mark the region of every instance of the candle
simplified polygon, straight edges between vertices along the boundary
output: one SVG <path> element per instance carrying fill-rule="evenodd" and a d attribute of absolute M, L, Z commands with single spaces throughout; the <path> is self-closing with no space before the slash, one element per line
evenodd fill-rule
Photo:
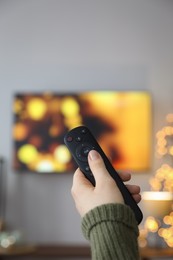
<path fill-rule="evenodd" d="M 161 219 L 162 218 L 166 215 L 170 213 L 172 211 L 173 201 L 173 194 L 172 192 L 160 191 L 147 191 L 142 193 L 142 204 L 144 212 L 145 215 L 150 216 Z"/>

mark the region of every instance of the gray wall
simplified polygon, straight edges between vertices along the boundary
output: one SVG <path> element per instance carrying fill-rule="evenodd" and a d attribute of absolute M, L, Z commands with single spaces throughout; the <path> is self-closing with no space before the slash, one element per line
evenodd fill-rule
<path fill-rule="evenodd" d="M 72 174 L 58 175 L 43 175 L 14 173 L 11 166 L 12 154 L 12 102 L 13 94 L 18 91 L 72 91 L 110 89 L 129 90 L 133 89 L 137 90 L 144 89 L 150 91 L 153 99 L 153 153 L 154 155 L 155 132 L 163 126 L 166 114 L 173 111 L 173 1 L 149 0 L 142 1 L 134 0 L 46 0 L 0 0 L 0 85 L 1 89 L 0 102 L 0 116 L 1 120 L 0 135 L 0 155 L 4 157 L 8 164 L 8 186 L 6 220 L 10 228 L 23 230 L 25 241 L 43 243 L 86 243 L 80 231 L 80 219 L 76 211 L 70 193 L 72 178 Z M 148 179 L 160 163 L 153 157 L 151 172 L 133 175 L 133 181 L 141 185 L 142 190 L 149 189 Z"/>

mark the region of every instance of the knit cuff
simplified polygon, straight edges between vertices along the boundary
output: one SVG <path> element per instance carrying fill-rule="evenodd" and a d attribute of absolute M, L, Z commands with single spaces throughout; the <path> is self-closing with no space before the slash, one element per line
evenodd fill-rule
<path fill-rule="evenodd" d="M 133 212 L 129 206 L 122 204 L 105 204 L 95 208 L 90 211 L 83 217 L 81 225 L 82 225 L 82 231 L 86 239 L 90 240 L 90 234 L 93 228 L 100 224 L 104 222 L 111 222 L 118 223 L 122 225 L 125 225 L 127 228 L 132 229 L 136 236 L 139 234 L 138 227 L 135 217 L 134 213 Z"/>

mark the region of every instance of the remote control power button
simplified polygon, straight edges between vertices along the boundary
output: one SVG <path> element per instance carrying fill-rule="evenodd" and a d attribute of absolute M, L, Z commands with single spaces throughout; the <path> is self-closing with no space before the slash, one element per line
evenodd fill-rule
<path fill-rule="evenodd" d="M 68 142 L 72 142 L 73 141 L 73 137 L 72 136 L 68 136 L 67 139 Z"/>

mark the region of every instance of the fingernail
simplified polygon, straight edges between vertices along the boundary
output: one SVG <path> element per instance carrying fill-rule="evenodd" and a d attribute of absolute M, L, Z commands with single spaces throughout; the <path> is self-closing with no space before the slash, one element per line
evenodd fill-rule
<path fill-rule="evenodd" d="M 92 161 L 93 160 L 99 159 L 100 156 L 98 152 L 94 150 L 91 150 L 89 153 L 89 157 Z"/>

